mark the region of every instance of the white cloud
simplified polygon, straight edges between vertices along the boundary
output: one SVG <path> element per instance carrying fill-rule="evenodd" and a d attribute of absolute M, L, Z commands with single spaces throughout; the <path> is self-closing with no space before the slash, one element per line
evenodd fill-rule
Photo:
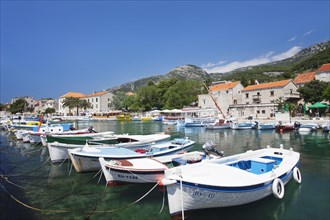
<path fill-rule="evenodd" d="M 201 64 L 202 68 L 208 68 L 216 66 L 221 65 L 227 62 L 225 61 L 220 61 L 216 63 L 212 63 L 210 62 L 206 64 L 202 64 L 202 66 Z"/>
<path fill-rule="evenodd" d="M 214 65 L 210 63 L 209 62 L 210 66 L 205 65 L 203 66 L 202 64 L 202 68 L 209 73 L 223 73 L 231 71 L 239 68 L 258 65 L 267 63 L 281 60 L 292 57 L 293 56 L 298 53 L 301 49 L 301 47 L 296 46 L 289 49 L 289 50 L 279 54 L 275 54 L 275 52 L 271 51 L 267 53 L 266 54 L 252 59 L 244 61 L 235 61 L 222 66 L 222 64 Z"/>
<path fill-rule="evenodd" d="M 313 30 L 311 30 L 307 32 L 302 35 L 305 36 L 309 35 L 313 32 L 315 31 Z"/>
<path fill-rule="evenodd" d="M 296 36 L 294 36 L 288 40 L 290 42 L 296 40 Z"/>

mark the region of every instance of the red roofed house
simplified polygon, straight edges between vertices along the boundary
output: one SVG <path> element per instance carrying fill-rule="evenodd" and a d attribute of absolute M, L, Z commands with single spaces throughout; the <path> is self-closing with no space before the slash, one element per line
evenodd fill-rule
<path fill-rule="evenodd" d="M 303 86 L 304 86 L 304 84 L 308 83 L 313 80 L 315 80 L 315 72 L 308 72 L 300 74 L 299 74 L 295 77 L 294 82 L 299 88 Z"/>
<path fill-rule="evenodd" d="M 330 82 L 330 63 L 326 63 L 328 64 L 323 64 L 320 68 L 316 70 L 315 79 L 318 80 L 328 82 Z"/>
<path fill-rule="evenodd" d="M 298 88 L 292 80 L 290 79 L 280 81 L 265 83 L 247 86 L 242 91 L 242 102 L 236 105 L 230 105 L 230 111 L 235 113 L 233 117 L 246 117 L 251 116 L 255 117 L 264 118 L 273 117 L 278 105 L 277 102 L 281 96 L 283 101 L 289 100 L 297 103 L 300 98 L 299 94 L 297 91 Z"/>
<path fill-rule="evenodd" d="M 59 98 L 59 113 L 66 115 L 69 113 L 69 109 L 67 107 L 63 109 L 63 103 L 65 99 L 65 98 L 72 97 L 78 98 L 86 101 L 92 104 L 92 108 L 86 110 L 82 109 L 80 111 L 81 114 L 84 113 L 92 114 L 95 113 L 109 112 L 111 109 L 112 105 L 111 105 L 113 98 L 113 94 L 107 91 L 103 91 L 99 92 L 93 92 L 95 93 L 85 95 L 85 94 L 74 92 L 69 92 Z M 71 112 L 74 113 L 74 111 Z"/>
<path fill-rule="evenodd" d="M 217 108 L 214 102 L 216 102 L 225 116 L 228 116 L 229 112 L 229 106 L 231 105 L 240 103 L 241 95 L 241 91 L 244 87 L 242 86 L 240 82 L 234 82 L 220 81 L 222 82 L 217 82 L 212 84 L 209 88 L 209 94 L 205 94 L 201 95 L 198 96 L 198 104 L 200 109 L 208 109 L 210 108 L 217 109 Z"/>

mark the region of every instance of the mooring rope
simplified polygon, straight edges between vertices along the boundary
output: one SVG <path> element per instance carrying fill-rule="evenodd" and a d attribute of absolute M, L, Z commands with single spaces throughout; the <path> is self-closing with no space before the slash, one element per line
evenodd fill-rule
<path fill-rule="evenodd" d="M 2 176 L 11 177 L 21 176 L 32 173 L 38 170 L 46 164 L 50 158 L 49 156 L 47 159 L 47 160 L 44 161 L 40 166 L 33 170 L 23 174 L 18 174 L 4 175 Z"/>
<path fill-rule="evenodd" d="M 183 198 L 183 191 L 182 180 L 182 176 L 180 179 L 180 184 L 181 198 L 181 207 L 182 211 L 181 209 L 182 216 L 182 220 L 184 220 L 185 216 L 184 218 L 184 213 Z"/>
<path fill-rule="evenodd" d="M 0 182 L 0 186 L 6 194 L 10 197 L 15 201 L 21 205 L 27 208 L 31 209 L 35 211 L 43 212 L 47 212 L 64 213 L 69 211 L 67 210 L 58 210 L 42 209 L 30 206 L 25 203 L 21 201 L 15 197 L 10 193 L 9 193 L 5 187 L 6 186 L 3 186 Z"/>
<path fill-rule="evenodd" d="M 99 213 L 110 213 L 121 210 L 125 209 L 137 203 L 147 196 L 148 195 L 159 185 L 162 180 L 161 178 L 150 190 L 141 197 L 133 202 L 125 206 L 120 207 L 115 209 L 102 211 L 98 211 L 96 210 L 92 212 Z"/>
<path fill-rule="evenodd" d="M 167 187 L 163 186 L 163 197 L 162 206 L 159 212 L 159 214 L 162 212 L 165 204 L 165 200 L 166 192 L 165 194 L 166 190 L 166 188 Z"/>
<path fill-rule="evenodd" d="M 27 189 L 9 180 L 8 177 L 6 177 L 2 175 L 0 175 L 1 178 L 7 182 L 19 188 L 23 189 L 27 191 L 31 191 Z"/>

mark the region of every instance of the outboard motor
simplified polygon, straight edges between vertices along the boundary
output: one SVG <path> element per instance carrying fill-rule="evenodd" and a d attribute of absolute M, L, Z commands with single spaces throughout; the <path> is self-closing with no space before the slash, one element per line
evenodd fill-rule
<path fill-rule="evenodd" d="M 89 132 L 92 133 L 96 133 L 96 132 L 93 128 L 93 126 L 90 126 L 88 129 Z"/>
<path fill-rule="evenodd" d="M 215 146 L 215 144 L 211 141 L 209 141 L 205 143 L 202 147 L 205 153 L 205 154 L 209 155 L 209 154 L 213 153 L 217 155 L 222 157 L 223 155 L 224 157 L 224 152 L 222 151 L 218 151 Z"/>

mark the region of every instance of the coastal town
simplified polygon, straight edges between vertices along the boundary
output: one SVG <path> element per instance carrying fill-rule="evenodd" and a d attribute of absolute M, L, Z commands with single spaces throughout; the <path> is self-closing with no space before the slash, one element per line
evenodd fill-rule
<path fill-rule="evenodd" d="M 330 83 L 330 63 L 322 65 L 314 71 L 304 72 L 299 74 L 293 79 L 288 79 L 279 81 L 264 83 L 260 83 L 256 80 L 255 84 L 244 87 L 239 81 L 226 81 L 212 82 L 208 89 L 208 94 L 202 94 L 198 95 L 198 102 L 194 105 L 184 107 L 181 111 L 170 109 L 153 109 L 153 111 L 132 113 L 136 119 L 145 119 L 161 115 L 167 116 L 174 115 L 183 117 L 188 116 L 198 117 L 200 118 L 207 117 L 228 118 L 226 117 L 242 118 L 251 117 L 255 119 L 274 119 L 277 112 L 286 108 L 285 103 L 291 103 L 296 106 L 294 116 L 302 116 L 323 118 L 327 116 L 326 108 L 316 111 L 316 109 L 309 109 L 307 107 L 315 103 L 306 103 L 297 90 L 314 80 Z M 113 105 L 114 94 L 108 91 L 94 92 L 90 94 L 85 94 L 70 91 L 62 95 L 57 99 L 48 99 L 34 100 L 33 97 L 16 97 L 11 100 L 11 104 L 20 99 L 24 99 L 27 105 L 25 108 L 31 110 L 25 113 L 38 114 L 45 114 L 47 109 L 52 109 L 52 116 L 61 116 L 64 118 L 83 118 L 106 119 L 110 120 L 123 113 L 122 109 L 115 109 Z M 89 106 L 78 109 L 72 109 L 65 105 L 66 98 L 76 98 L 90 103 Z M 134 92 L 127 92 L 125 96 L 134 96 Z M 320 102 L 329 103 L 325 100 L 320 100 Z M 7 103 L 7 108 L 11 105 Z"/>

